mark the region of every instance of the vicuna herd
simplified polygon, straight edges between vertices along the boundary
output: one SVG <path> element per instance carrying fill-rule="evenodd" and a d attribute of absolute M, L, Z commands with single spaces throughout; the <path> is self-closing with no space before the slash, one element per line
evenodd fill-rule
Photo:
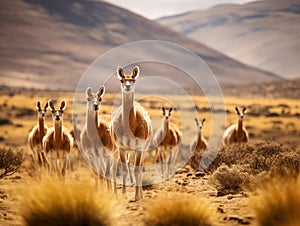
<path fill-rule="evenodd" d="M 135 66 L 131 74 L 125 74 L 122 67 L 118 67 L 117 74 L 121 84 L 122 98 L 122 104 L 110 115 L 99 114 L 102 100 L 105 93 L 105 87 L 102 86 L 95 94 L 90 87 L 86 89 L 86 118 L 84 126 L 80 133 L 80 143 L 76 145 L 80 148 L 83 156 L 89 163 L 97 173 L 103 175 L 107 180 L 107 189 L 112 190 L 111 180 L 108 178 L 113 178 L 114 186 L 114 192 L 117 193 L 116 180 L 116 176 L 118 164 L 120 161 L 121 169 L 121 174 L 123 178 L 123 185 L 122 192 L 126 196 L 126 185 L 127 177 L 130 172 L 128 161 L 130 154 L 134 154 L 134 163 L 135 201 L 142 199 L 142 170 L 143 154 L 149 149 L 151 142 L 155 148 L 155 161 L 160 163 L 163 178 L 168 178 L 172 173 L 172 166 L 174 163 L 181 145 L 182 139 L 182 135 L 180 129 L 170 120 L 174 108 L 161 107 L 162 115 L 162 120 L 161 127 L 153 134 L 152 124 L 149 116 L 147 112 L 140 104 L 135 101 L 135 83 L 139 75 L 139 67 Z M 32 130 L 29 135 L 28 142 L 33 154 L 34 163 L 37 167 L 46 169 L 51 173 L 55 173 L 63 178 L 65 177 L 69 158 L 73 144 L 73 137 L 70 133 L 63 125 L 63 116 L 66 106 L 66 102 L 62 101 L 60 107 L 56 108 L 50 99 L 42 108 L 41 103 L 37 102 L 36 107 L 38 114 L 38 123 Z M 238 116 L 238 123 L 228 127 L 223 136 L 223 144 L 226 145 L 237 142 L 248 142 L 248 134 L 246 130 L 243 126 L 243 118 L 247 108 L 243 108 L 242 112 L 236 107 L 236 112 Z M 197 128 L 197 134 L 190 146 L 190 152 L 197 152 L 205 150 L 208 144 L 202 133 L 205 119 L 200 121 L 195 117 L 195 121 Z M 52 114 L 53 126 L 49 128 L 45 125 L 45 117 L 48 107 Z"/>

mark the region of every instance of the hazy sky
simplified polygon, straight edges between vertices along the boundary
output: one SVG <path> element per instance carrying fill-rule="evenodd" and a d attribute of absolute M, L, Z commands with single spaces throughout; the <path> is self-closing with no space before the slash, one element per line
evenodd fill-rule
<path fill-rule="evenodd" d="M 106 1 L 124 8 L 129 9 L 129 10 L 142 15 L 150 19 L 155 19 L 164 16 L 176 14 L 185 12 L 198 9 L 203 9 L 208 8 L 217 4 L 228 3 L 233 3 L 242 4 L 248 2 L 255 1 L 253 0 L 104 0 Z"/>

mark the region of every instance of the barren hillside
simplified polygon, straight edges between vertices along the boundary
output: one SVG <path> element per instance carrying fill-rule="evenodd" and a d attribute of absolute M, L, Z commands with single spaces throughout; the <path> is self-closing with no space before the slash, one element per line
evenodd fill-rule
<path fill-rule="evenodd" d="M 1 76 L 0 81 L 2 85 L 42 88 L 43 89 L 53 89 L 74 90 L 82 74 L 95 59 L 114 47 L 126 43 L 140 40 L 151 39 L 170 41 L 190 49 L 200 56 L 206 62 L 216 75 L 221 83 L 234 83 L 254 81 L 261 81 L 279 79 L 276 75 L 244 65 L 207 47 L 170 30 L 154 22 L 135 14 L 102 1 L 79 1 L 71 0 L 63 1 L 55 0 L 49 1 L 33 0 L 0 1 L 0 24 L 1 28 L 0 43 L 0 58 Z"/>
<path fill-rule="evenodd" d="M 298 0 L 263 0 L 242 5 L 232 4 L 220 5 L 207 10 L 201 10 L 188 13 L 160 19 L 159 22 L 168 27 L 200 42 L 246 64 L 278 74 L 285 78 L 295 78 L 300 76 L 300 64 L 298 63 L 300 56 L 300 44 L 299 40 L 300 28 L 299 24 L 300 20 L 300 4 Z"/>

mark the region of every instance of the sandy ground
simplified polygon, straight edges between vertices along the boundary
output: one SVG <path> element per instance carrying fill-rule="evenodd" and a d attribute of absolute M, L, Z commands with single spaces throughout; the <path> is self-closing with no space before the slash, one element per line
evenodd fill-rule
<path fill-rule="evenodd" d="M 198 176 L 188 165 L 185 168 L 181 169 L 178 173 L 168 180 L 144 189 L 143 193 L 144 199 L 137 202 L 132 202 L 131 200 L 134 196 L 134 190 L 133 186 L 128 186 L 128 198 L 123 205 L 121 201 L 123 213 L 120 217 L 119 225 L 128 225 L 143 226 L 143 219 L 147 214 L 147 206 L 149 206 L 153 200 L 160 200 L 172 196 L 188 195 L 195 198 L 202 197 L 210 202 L 214 215 L 214 225 L 257 225 L 255 221 L 254 215 L 248 207 L 249 195 L 244 192 L 234 195 L 229 195 L 217 197 L 217 191 L 208 184 L 208 175 L 204 175 Z M 22 171 L 4 179 L 0 180 L 0 225 L 23 225 L 21 217 L 18 214 L 18 201 L 16 193 L 26 183 L 33 178 L 28 173 L 29 172 Z M 73 180 L 81 180 L 85 177 L 89 177 L 93 178 L 91 172 L 86 169 L 82 169 L 69 172 L 67 180 L 70 182 Z M 118 187 L 118 194 L 121 195 L 121 184 Z"/>

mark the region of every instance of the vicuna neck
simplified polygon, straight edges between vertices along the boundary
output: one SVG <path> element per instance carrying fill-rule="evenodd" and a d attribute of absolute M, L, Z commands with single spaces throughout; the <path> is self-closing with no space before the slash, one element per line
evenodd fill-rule
<path fill-rule="evenodd" d="M 93 136 L 97 134 L 97 128 L 96 130 L 98 123 L 98 111 L 90 110 L 89 111 L 89 107 L 87 107 L 86 122 L 87 124 L 87 132 L 89 137 Z"/>
<path fill-rule="evenodd" d="M 60 120 L 54 120 L 54 129 L 55 127 L 54 134 L 54 139 L 57 143 L 58 142 L 63 140 L 62 125 L 62 119 Z"/>
<path fill-rule="evenodd" d="M 45 135 L 44 117 L 38 117 L 39 132 L 41 138 L 42 137 Z"/>
<path fill-rule="evenodd" d="M 198 139 L 201 140 L 202 138 L 202 129 L 198 129 Z"/>
<path fill-rule="evenodd" d="M 127 93 L 123 92 L 122 97 L 122 102 L 123 110 L 122 119 L 124 127 L 128 127 L 129 129 L 130 114 L 131 110 L 132 111 L 134 115 L 132 116 L 135 116 L 134 105 L 134 92 Z"/>
<path fill-rule="evenodd" d="M 169 120 L 168 120 L 164 118 L 163 122 L 164 120 L 163 130 L 164 128 L 164 134 L 166 134 L 166 133 L 169 129 Z"/>
<path fill-rule="evenodd" d="M 242 131 L 243 127 L 243 119 L 239 119 L 238 122 L 238 126 L 237 130 L 240 131 Z"/>

